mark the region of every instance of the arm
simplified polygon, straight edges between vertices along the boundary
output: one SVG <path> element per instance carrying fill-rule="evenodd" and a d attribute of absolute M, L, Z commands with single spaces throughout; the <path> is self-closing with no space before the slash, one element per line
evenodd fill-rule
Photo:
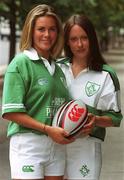
<path fill-rule="evenodd" d="M 120 98 L 120 88 L 118 79 L 114 73 L 112 72 L 111 71 L 111 76 L 108 74 L 107 74 L 103 88 L 102 88 L 100 96 L 98 96 L 98 100 L 94 107 L 87 105 L 88 113 L 89 111 L 90 115 L 88 115 L 88 122 L 84 127 L 82 130 L 83 133 L 87 135 L 90 134 L 95 137 L 99 137 L 102 139 L 104 139 L 105 135 L 105 128 L 108 127 L 119 127 L 122 119 L 123 117 L 121 113 Z"/>
<path fill-rule="evenodd" d="M 39 122 L 34 119 L 25 113 L 15 112 L 17 113 L 14 112 L 10 113 L 6 113 L 3 115 L 3 119 L 4 118 L 8 120 L 11 120 L 16 123 L 26 127 L 28 128 L 32 128 L 41 132 L 48 134 L 53 140 L 54 141 L 57 143 L 62 144 L 66 144 L 70 143 L 74 141 L 73 139 L 67 139 L 66 136 L 68 136 L 68 133 L 61 128 L 49 126 Z"/>
<path fill-rule="evenodd" d="M 95 125 L 101 127 L 113 127 L 114 125 L 112 121 L 112 118 L 107 116 L 95 116 Z"/>
<path fill-rule="evenodd" d="M 89 113 L 88 115 L 88 119 L 87 124 L 83 127 L 82 132 L 84 135 L 88 135 L 92 133 L 92 131 L 95 126 L 104 128 L 109 127 L 113 127 L 114 125 L 112 121 L 112 117 L 106 116 L 100 116 L 96 115 L 96 116 L 93 114 Z"/>

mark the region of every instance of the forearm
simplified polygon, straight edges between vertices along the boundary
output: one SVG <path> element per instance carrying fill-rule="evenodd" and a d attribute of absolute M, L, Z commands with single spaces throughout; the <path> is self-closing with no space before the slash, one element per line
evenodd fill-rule
<path fill-rule="evenodd" d="M 93 114 L 97 117 L 96 121 L 96 125 L 97 124 L 102 127 L 112 127 L 110 126 L 119 127 L 121 122 L 121 121 L 123 118 L 121 111 L 120 112 L 110 111 L 109 110 L 105 111 L 99 110 L 95 108 L 88 105 L 87 104 L 88 112 L 92 114 Z M 99 119 L 102 119 L 103 122 L 99 122 L 102 121 Z M 105 126 L 105 123 L 107 125 Z M 108 118 L 110 119 L 105 119 Z"/>
<path fill-rule="evenodd" d="M 113 127 L 114 125 L 112 121 L 112 118 L 107 116 L 96 116 L 95 121 L 95 125 L 101 127 Z"/>
<path fill-rule="evenodd" d="M 25 113 L 16 112 L 14 113 L 8 113 L 4 114 L 4 115 L 3 117 L 8 120 L 10 120 L 22 126 L 36 130 L 40 131 L 41 132 L 45 132 L 45 125 L 42 123 L 37 121 Z"/>
<path fill-rule="evenodd" d="M 30 128 L 35 130 L 39 130 L 37 131 L 42 132 L 48 134 L 48 136 L 50 136 L 53 140 L 54 141 L 57 143 L 62 144 L 66 144 L 70 143 L 74 141 L 73 139 L 67 139 L 68 133 L 63 129 L 58 127 L 54 127 L 47 125 L 46 125 L 42 123 L 37 121 L 25 113 L 5 113 L 3 117 L 8 120 L 10 120 L 16 123 L 25 127 Z"/>

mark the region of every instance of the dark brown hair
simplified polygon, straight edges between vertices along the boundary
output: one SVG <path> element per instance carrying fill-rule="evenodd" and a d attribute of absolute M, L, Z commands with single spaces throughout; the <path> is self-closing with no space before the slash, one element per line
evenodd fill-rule
<path fill-rule="evenodd" d="M 69 45 L 68 47 L 69 34 L 71 29 L 75 24 L 80 26 L 86 33 L 88 37 L 89 41 L 90 52 L 87 66 L 88 66 L 90 70 L 92 70 L 101 71 L 102 69 L 103 64 L 107 64 L 106 63 L 104 59 L 101 54 L 98 41 L 94 27 L 92 23 L 87 16 L 83 15 L 78 15 L 72 15 L 65 24 L 64 29 L 64 39 L 65 37 L 64 50 L 65 56 L 70 57 L 68 58 L 72 59 L 73 55 L 71 51 Z"/>

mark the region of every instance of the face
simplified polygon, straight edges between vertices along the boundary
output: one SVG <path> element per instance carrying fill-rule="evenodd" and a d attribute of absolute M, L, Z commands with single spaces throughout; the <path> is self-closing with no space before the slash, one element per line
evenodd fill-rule
<path fill-rule="evenodd" d="M 44 17 L 40 17 L 36 19 L 34 27 L 33 36 L 33 47 L 37 50 L 38 54 L 46 58 L 49 58 L 50 53 L 51 49 L 55 43 L 57 39 L 57 29 L 56 22 L 54 18 L 50 16 L 42 16 Z"/>
<path fill-rule="evenodd" d="M 68 44 L 72 52 L 74 57 L 80 59 L 87 59 L 89 52 L 89 40 L 87 35 L 85 31 L 78 25 L 74 25 L 71 29 L 69 36 Z"/>

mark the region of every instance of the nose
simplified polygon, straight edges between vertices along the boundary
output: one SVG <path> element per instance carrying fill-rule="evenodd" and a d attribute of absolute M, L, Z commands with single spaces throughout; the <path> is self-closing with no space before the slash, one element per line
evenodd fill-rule
<path fill-rule="evenodd" d="M 49 30 L 45 30 L 45 36 L 49 36 Z"/>
<path fill-rule="evenodd" d="M 79 37 L 77 44 L 78 42 L 78 46 L 82 46 L 82 41 Z"/>

